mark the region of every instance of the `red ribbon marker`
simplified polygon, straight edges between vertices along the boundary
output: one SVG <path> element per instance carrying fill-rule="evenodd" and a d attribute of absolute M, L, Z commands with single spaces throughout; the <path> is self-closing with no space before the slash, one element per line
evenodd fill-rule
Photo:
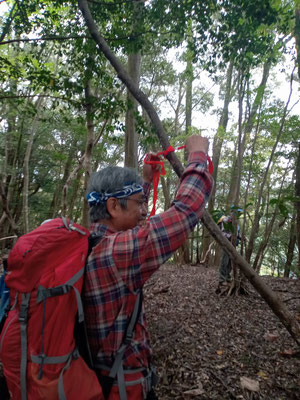
<path fill-rule="evenodd" d="M 164 176 L 166 174 L 164 166 L 164 162 L 160 157 L 159 153 L 155 155 L 153 154 L 146 154 L 146 156 L 143 163 L 148 164 L 154 166 L 158 166 L 162 167 L 159 169 L 155 169 L 153 173 L 153 206 L 149 216 L 148 219 L 154 215 L 155 215 L 155 208 L 157 199 L 158 191 L 158 189 L 157 191 L 160 175 Z"/>
<path fill-rule="evenodd" d="M 146 154 L 144 161 L 144 163 L 154 166 L 159 166 L 162 168 L 154 170 L 153 177 L 153 206 L 148 219 L 149 220 L 155 213 L 158 190 L 157 191 L 160 175 L 164 176 L 166 174 L 164 164 L 164 160 L 160 158 L 162 156 L 166 158 L 167 155 L 175 150 L 173 146 L 169 146 L 165 151 L 158 152 L 157 154 Z M 208 167 L 209 173 L 212 174 L 214 169 L 213 162 L 207 154 Z M 176 150 L 180 150 L 187 147 L 184 145 L 177 148 Z"/>

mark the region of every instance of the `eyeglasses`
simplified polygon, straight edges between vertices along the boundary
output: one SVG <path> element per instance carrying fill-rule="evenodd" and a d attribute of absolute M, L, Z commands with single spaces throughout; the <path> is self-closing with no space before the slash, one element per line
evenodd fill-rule
<path fill-rule="evenodd" d="M 130 201 L 128 200 L 133 201 L 137 204 L 138 204 L 138 205 L 140 209 L 145 208 L 147 209 L 148 207 L 148 201 L 147 203 L 146 199 L 138 199 L 128 198 L 125 200 Z"/>

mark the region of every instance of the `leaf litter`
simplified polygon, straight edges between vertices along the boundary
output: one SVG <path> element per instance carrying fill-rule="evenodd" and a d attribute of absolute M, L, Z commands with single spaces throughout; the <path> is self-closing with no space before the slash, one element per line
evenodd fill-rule
<path fill-rule="evenodd" d="M 164 264 L 145 285 L 145 296 L 146 312 L 154 356 L 154 360 L 160 379 L 156 392 L 161 400 L 177 399 L 222 400 L 232 399 L 259 400 L 300 400 L 300 353 L 295 343 L 286 330 L 264 301 L 248 283 L 249 294 L 241 296 L 218 296 L 215 292 L 218 282 L 218 269 L 199 266 Z M 281 278 L 263 277 L 264 281 L 281 297 L 295 317 L 300 321 L 300 280 Z"/>

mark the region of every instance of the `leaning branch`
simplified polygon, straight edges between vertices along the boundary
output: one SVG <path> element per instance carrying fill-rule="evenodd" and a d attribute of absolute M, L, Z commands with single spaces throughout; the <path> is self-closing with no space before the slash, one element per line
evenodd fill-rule
<path fill-rule="evenodd" d="M 24 38 L 12 39 L 0 42 L 0 45 L 7 45 L 5 44 L 24 42 L 24 43 L 29 42 L 49 41 L 61 41 L 77 39 L 91 39 L 91 37 L 89 36 L 81 36 L 75 35 L 77 36 L 51 36 L 36 38 Z"/>
<path fill-rule="evenodd" d="M 267 303 L 276 316 L 278 317 L 296 342 L 300 347 L 300 327 L 298 323 L 282 301 L 264 282 L 245 260 L 236 250 L 232 244 L 222 235 L 222 233 L 209 214 L 205 210 L 201 221 L 212 236 L 222 248 L 226 251 L 248 279 L 252 285 Z M 111 63 L 120 79 L 126 86 L 135 98 L 147 112 L 159 138 L 163 149 L 167 149 L 169 145 L 169 141 L 159 118 L 154 108 L 146 95 L 136 86 L 119 60 L 111 50 L 104 39 L 100 34 L 91 14 L 86 0 L 79 0 L 78 3 L 90 33 L 100 50 Z M 181 176 L 183 169 L 182 165 L 173 151 L 167 157 L 178 176 Z"/>

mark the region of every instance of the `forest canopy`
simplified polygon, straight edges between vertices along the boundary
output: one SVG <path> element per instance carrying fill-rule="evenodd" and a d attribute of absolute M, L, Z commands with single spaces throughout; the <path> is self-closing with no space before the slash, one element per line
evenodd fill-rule
<path fill-rule="evenodd" d="M 91 0 L 87 4 L 103 36 L 133 80 L 148 97 L 157 111 L 169 140 L 174 147 L 182 145 L 189 134 L 200 133 L 211 138 L 210 154 L 214 165 L 215 186 L 207 210 L 217 220 L 219 215 L 226 213 L 232 204 L 244 209 L 239 221 L 242 238 L 240 251 L 257 272 L 296 277 L 300 272 L 300 166 L 299 73 L 299 1 L 279 0 L 191 1 L 141 0 Z M 90 35 L 77 3 L 73 1 L 0 1 L 0 111 L 1 215 L 0 224 L 1 238 L 23 234 L 34 228 L 43 221 L 63 214 L 87 226 L 87 205 L 83 198 L 90 173 L 108 164 L 129 165 L 140 169 L 146 152 L 162 150 L 148 115 L 127 90 Z M 204 229 L 199 226 L 190 239 L 184 256 L 186 261 L 196 263 L 203 259 L 209 248 L 211 253 L 210 263 L 217 265 L 218 248 Z M 177 187 L 177 178 L 165 162 L 168 172 L 159 185 L 159 211 L 168 208 Z M 1 240 L 2 249 L 9 248 L 12 239 Z M 184 163 L 184 151 L 176 153 Z"/>

